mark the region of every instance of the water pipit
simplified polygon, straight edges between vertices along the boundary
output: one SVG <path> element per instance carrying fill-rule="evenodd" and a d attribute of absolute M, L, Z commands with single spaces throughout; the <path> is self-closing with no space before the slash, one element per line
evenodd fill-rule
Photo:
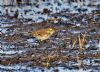
<path fill-rule="evenodd" d="M 54 34 L 55 33 L 55 29 L 53 28 L 47 28 L 45 29 L 41 29 L 34 31 L 31 32 L 31 35 L 37 39 L 41 41 L 43 41 L 51 37 L 53 33 Z"/>

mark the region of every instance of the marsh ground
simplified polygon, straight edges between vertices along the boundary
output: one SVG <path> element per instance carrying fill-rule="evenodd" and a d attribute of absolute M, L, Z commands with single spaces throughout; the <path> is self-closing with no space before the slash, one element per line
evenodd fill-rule
<path fill-rule="evenodd" d="M 90 70 L 91 71 L 99 71 L 100 69 L 100 49 L 99 45 L 100 37 L 100 11 L 94 11 L 96 12 L 88 13 L 89 14 L 81 13 L 64 13 L 66 12 L 52 14 L 49 16 L 65 16 L 69 19 L 66 21 L 65 21 L 61 19 L 58 20 L 58 22 L 55 22 L 48 20 L 39 23 L 35 23 L 30 20 L 22 19 L 18 19 L 14 18 L 10 19 L 9 17 L 3 16 L 0 17 L 0 70 L 3 71 L 35 71 L 37 67 L 39 71 L 45 71 L 46 67 L 48 70 L 52 70 L 55 72 L 59 72 L 59 67 L 63 67 L 63 69 L 74 70 L 83 69 L 86 71 Z M 51 27 L 56 28 L 56 32 L 48 39 L 44 41 L 41 42 L 39 41 L 35 38 L 30 35 L 29 35 L 25 33 L 34 30 L 36 30 L 44 28 L 48 28 Z M 80 37 L 80 39 L 85 39 L 82 47 L 83 49 L 80 48 L 79 35 Z M 84 36 L 85 34 L 85 38 Z"/>

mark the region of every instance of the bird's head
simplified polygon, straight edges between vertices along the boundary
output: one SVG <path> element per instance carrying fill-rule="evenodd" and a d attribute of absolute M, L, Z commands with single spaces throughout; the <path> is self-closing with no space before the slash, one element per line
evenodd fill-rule
<path fill-rule="evenodd" d="M 53 32 L 54 34 L 55 30 L 54 28 L 53 28 L 48 28 L 48 32 Z"/>

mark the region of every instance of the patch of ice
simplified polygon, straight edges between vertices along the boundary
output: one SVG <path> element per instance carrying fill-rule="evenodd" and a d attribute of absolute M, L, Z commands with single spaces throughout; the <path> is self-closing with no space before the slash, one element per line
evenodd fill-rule
<path fill-rule="evenodd" d="M 90 44 L 88 44 L 84 46 L 86 47 L 84 48 L 89 48 L 90 46 Z"/>
<path fill-rule="evenodd" d="M 100 39 L 98 44 L 99 50 L 100 48 Z"/>
<path fill-rule="evenodd" d="M 100 4 L 100 1 L 98 0 L 98 1 L 93 4 L 97 5 Z"/>
<path fill-rule="evenodd" d="M 5 9 L 2 7 L 0 7 L 0 13 L 1 11 L 0 15 L 5 15 L 6 13 Z"/>
<path fill-rule="evenodd" d="M 30 22 L 29 20 L 27 24 L 32 24 L 31 20 Z"/>
<path fill-rule="evenodd" d="M 38 11 L 43 12 L 43 9 L 46 8 L 50 10 L 51 10 L 52 5 L 50 3 L 50 5 L 47 3 L 41 3 L 39 6 L 40 10 Z"/>
<path fill-rule="evenodd" d="M 7 28 L 2 28 L 2 30 L 0 30 L 2 33 L 7 33 Z"/>
<path fill-rule="evenodd" d="M 64 17 L 62 17 L 60 18 L 64 21 L 68 21 L 68 18 Z"/>
<path fill-rule="evenodd" d="M 32 70 L 29 72 L 34 72 L 32 71 L 37 72 L 42 72 L 42 70 L 38 68 L 36 68 Z"/>
<path fill-rule="evenodd" d="M 12 58 L 12 55 L 8 55 L 10 56 L 6 55 L 4 56 L 5 55 L 1 56 L 3 55 L 0 55 L 0 59 L 8 58 Z"/>
<path fill-rule="evenodd" d="M 16 53 L 20 54 L 27 51 L 24 50 L 21 50 L 17 51 L 13 50 L 9 51 L 11 50 L 7 51 L 4 51 L 0 50 L 0 54 L 16 54 Z"/>
<path fill-rule="evenodd" d="M 23 69 L 28 70 L 32 70 L 30 68 L 25 66 L 17 65 L 13 66 L 15 65 L 9 66 L 0 65 L 1 70 L 2 69 L 14 70 L 18 70 L 21 69 L 19 70 Z"/>
<path fill-rule="evenodd" d="M 38 23 L 39 22 L 41 22 L 48 19 L 48 16 L 46 15 L 37 14 L 31 19 L 34 21 Z"/>
<path fill-rule="evenodd" d="M 26 40 L 29 42 L 35 42 L 35 39 L 30 39 L 32 38 Z"/>
<path fill-rule="evenodd" d="M 90 65 L 90 60 L 89 59 L 85 59 L 84 61 L 83 59 L 83 63 L 87 65 Z"/>
<path fill-rule="evenodd" d="M 79 12 L 75 10 L 71 10 L 71 13 L 79 13 Z"/>
<path fill-rule="evenodd" d="M 43 72 L 54 72 L 55 69 L 58 69 L 58 72 L 90 72 L 91 70 L 92 69 L 85 70 L 81 69 L 77 70 L 71 69 L 73 70 L 65 69 L 63 68 L 65 67 L 55 67 L 57 68 L 52 68 L 48 69 L 46 68 L 42 69 L 45 71 Z M 34 68 L 36 69 L 33 69 L 29 72 L 34 72 L 32 71 L 37 72 L 42 72 L 42 70 L 38 68 Z"/>
<path fill-rule="evenodd" d="M 91 8 L 92 7 L 87 7 L 88 10 L 87 13 L 92 13 L 90 12 L 94 10 L 97 9 L 93 7 Z"/>
<path fill-rule="evenodd" d="M 81 31 L 72 31 L 72 33 L 77 34 L 81 33 Z"/>
<path fill-rule="evenodd" d="M 3 27 L 9 27 L 13 25 L 14 24 L 10 24 L 4 23 L 6 24 L 0 24 L 2 28 Z M 2 21 L 2 23 L 3 23 L 3 22 Z"/>
<path fill-rule="evenodd" d="M 34 6 L 32 10 L 36 13 L 40 11 L 40 9 L 35 7 Z"/>
<path fill-rule="evenodd" d="M 88 70 L 78 69 L 80 70 L 76 70 L 72 69 L 74 70 L 65 69 L 62 67 L 58 67 L 59 72 L 90 72 L 91 70 L 90 69 Z"/>
<path fill-rule="evenodd" d="M 1 49 L 5 51 L 6 50 L 17 48 L 13 45 L 2 44 L 4 43 L 2 41 L 1 48 Z"/>
<path fill-rule="evenodd" d="M 44 72 L 53 72 L 53 68 L 48 69 L 46 68 L 45 67 Z"/>
<path fill-rule="evenodd" d="M 78 23 L 77 22 L 76 26 L 80 26 L 82 24 Z"/>

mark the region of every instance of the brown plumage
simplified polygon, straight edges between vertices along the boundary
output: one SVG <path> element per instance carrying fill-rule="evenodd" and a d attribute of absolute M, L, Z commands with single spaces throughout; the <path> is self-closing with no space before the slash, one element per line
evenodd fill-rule
<path fill-rule="evenodd" d="M 31 32 L 31 35 L 37 39 L 41 41 L 45 40 L 51 37 L 52 34 L 55 33 L 55 29 L 51 28 L 47 28 L 45 29 L 41 29 L 34 31 Z"/>

